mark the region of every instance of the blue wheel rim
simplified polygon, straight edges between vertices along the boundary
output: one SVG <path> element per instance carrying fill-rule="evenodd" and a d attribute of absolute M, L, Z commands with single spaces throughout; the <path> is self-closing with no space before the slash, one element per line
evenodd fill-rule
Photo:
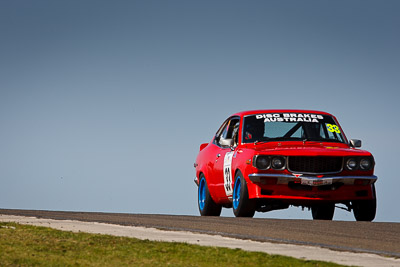
<path fill-rule="evenodd" d="M 203 210 L 205 205 L 206 193 L 206 181 L 204 177 L 203 177 L 200 182 L 198 192 L 198 201 L 200 210 Z"/>
<path fill-rule="evenodd" d="M 239 175 L 236 179 L 234 186 L 233 199 L 233 208 L 236 209 L 238 208 L 240 201 L 241 182 L 241 178 Z"/>

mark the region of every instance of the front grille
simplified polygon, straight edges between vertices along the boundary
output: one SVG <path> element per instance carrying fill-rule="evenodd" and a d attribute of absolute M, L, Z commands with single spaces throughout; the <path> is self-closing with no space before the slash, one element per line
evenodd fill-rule
<path fill-rule="evenodd" d="M 342 167 L 343 157 L 333 157 L 319 156 L 315 157 L 307 156 L 289 156 L 288 159 L 288 167 L 289 171 L 293 172 L 308 173 L 313 173 L 317 174 L 322 173 L 334 173 L 342 171 Z"/>

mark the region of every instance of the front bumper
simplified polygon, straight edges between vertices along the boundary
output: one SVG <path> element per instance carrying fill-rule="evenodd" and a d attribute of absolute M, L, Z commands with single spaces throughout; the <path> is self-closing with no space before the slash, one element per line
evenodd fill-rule
<path fill-rule="evenodd" d="M 346 185 L 353 185 L 359 182 L 364 185 L 374 184 L 378 179 L 376 175 L 368 176 L 325 176 L 321 177 L 306 175 L 302 175 L 280 174 L 272 174 L 258 173 L 249 174 L 249 178 L 253 183 L 260 184 L 271 184 L 271 180 L 275 184 L 286 185 L 291 182 L 298 183 L 305 185 L 314 186 L 318 186 L 339 183 Z"/>

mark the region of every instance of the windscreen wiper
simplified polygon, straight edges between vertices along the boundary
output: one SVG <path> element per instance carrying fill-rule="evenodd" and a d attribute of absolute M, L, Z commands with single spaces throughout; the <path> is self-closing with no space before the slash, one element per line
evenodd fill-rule
<path fill-rule="evenodd" d="M 255 145 L 268 142 L 270 141 L 261 141 L 257 140 L 254 142 L 254 146 Z"/>

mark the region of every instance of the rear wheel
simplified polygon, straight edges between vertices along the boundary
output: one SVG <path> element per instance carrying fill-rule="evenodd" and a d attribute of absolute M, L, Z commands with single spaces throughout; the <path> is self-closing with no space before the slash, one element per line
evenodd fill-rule
<path fill-rule="evenodd" d="M 376 212 L 377 202 L 375 193 L 375 189 L 374 185 L 372 186 L 373 194 L 374 198 L 370 200 L 365 200 L 353 201 L 352 204 L 354 216 L 357 221 L 371 221 L 375 218 Z"/>
<path fill-rule="evenodd" d="M 200 177 L 200 181 L 198 189 L 198 205 L 201 216 L 220 216 L 222 208 L 222 206 L 215 203 L 211 197 L 210 193 L 209 192 L 206 180 L 203 174 Z"/>
<path fill-rule="evenodd" d="M 239 170 L 235 176 L 235 179 L 233 195 L 233 211 L 235 216 L 238 217 L 253 217 L 255 213 L 256 203 L 254 199 L 249 199 L 248 191 L 246 182 L 243 176 Z"/>
<path fill-rule="evenodd" d="M 311 207 L 312 212 L 312 216 L 314 220 L 332 220 L 334 215 L 335 205 L 334 203 L 329 203 L 327 204 L 322 204 L 316 205 Z"/>

